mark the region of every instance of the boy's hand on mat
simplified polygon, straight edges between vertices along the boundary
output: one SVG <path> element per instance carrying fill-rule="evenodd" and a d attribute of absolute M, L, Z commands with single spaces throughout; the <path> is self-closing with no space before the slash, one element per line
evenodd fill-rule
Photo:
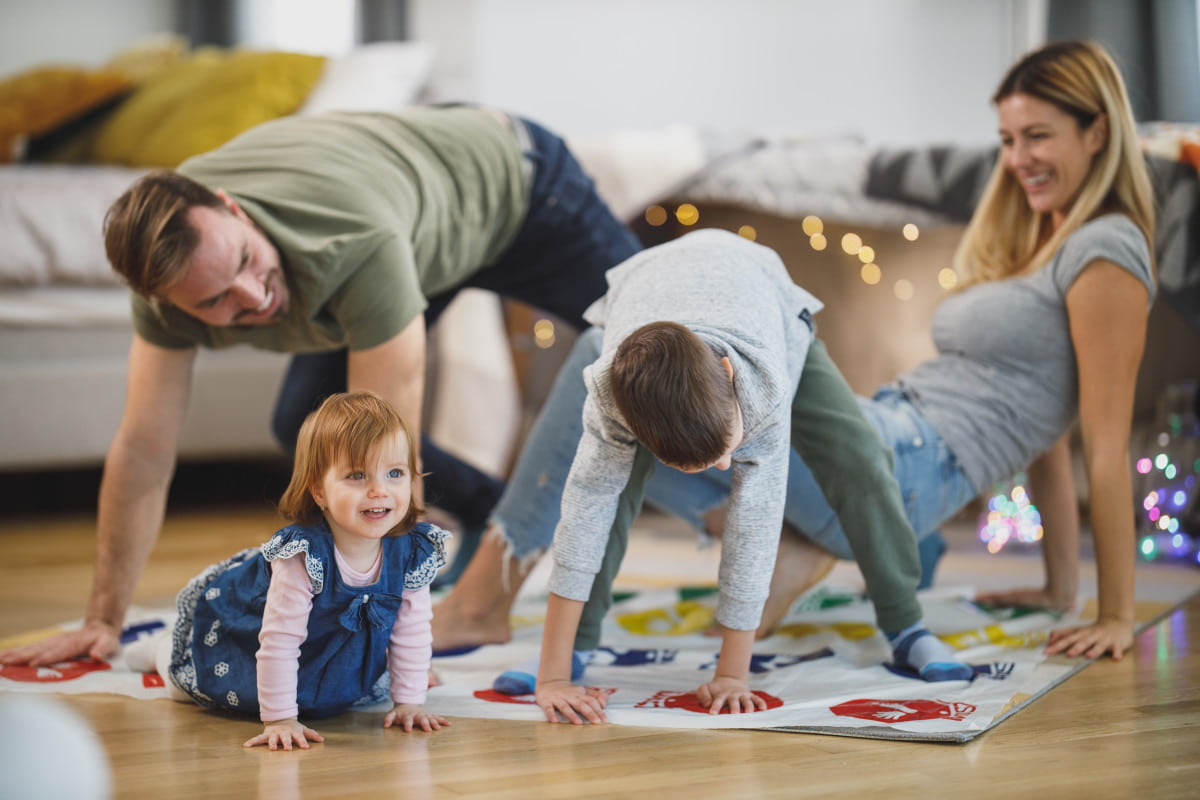
<path fill-rule="evenodd" d="M 696 694 L 701 705 L 708 708 L 710 714 L 719 714 L 723 708 L 728 707 L 731 713 L 749 713 L 767 709 L 766 701 L 751 692 L 747 682 L 741 679 L 727 676 L 716 676 L 712 681 L 699 687 Z"/>
<path fill-rule="evenodd" d="M 1099 658 L 1110 652 L 1114 661 L 1121 659 L 1124 652 L 1132 646 L 1134 637 L 1134 624 L 1132 620 L 1123 620 L 1112 618 L 1101 618 L 1091 625 L 1053 630 L 1049 635 L 1045 652 L 1050 655 L 1061 654 L 1071 657 Z"/>
<path fill-rule="evenodd" d="M 581 724 L 585 721 L 595 724 L 603 723 L 607 719 L 603 711 L 607 701 L 607 694 L 598 688 L 573 685 L 567 680 L 553 680 L 551 681 L 538 681 L 535 692 L 536 701 L 545 713 L 547 722 L 558 723 L 560 714 L 573 724 Z"/>
<path fill-rule="evenodd" d="M 56 663 L 85 655 L 97 661 L 105 661 L 118 651 L 120 630 L 111 624 L 98 620 L 89 620 L 78 630 L 64 633 L 30 644 L 0 652 L 0 663 L 42 666 Z"/>
<path fill-rule="evenodd" d="M 293 743 L 300 749 L 309 749 L 308 741 L 317 742 L 323 742 L 324 738 L 314 730 L 302 724 L 295 717 L 264 724 L 264 732 L 248 740 L 243 745 L 244 749 L 265 744 L 273 751 L 279 749 L 291 751 Z"/>
<path fill-rule="evenodd" d="M 394 726 L 402 728 L 406 732 L 411 732 L 417 728 L 429 732 L 438 730 L 444 726 L 450 726 L 450 722 L 444 718 L 425 710 L 422 706 L 414 704 L 398 704 L 385 715 L 383 727 L 388 728 Z"/>
<path fill-rule="evenodd" d="M 1001 608 L 1046 609 L 1054 611 L 1070 611 L 1074 605 L 1074 597 L 1056 597 L 1049 589 L 1023 588 L 1005 591 L 981 593 L 976 595 L 975 601 L 979 604 Z"/>

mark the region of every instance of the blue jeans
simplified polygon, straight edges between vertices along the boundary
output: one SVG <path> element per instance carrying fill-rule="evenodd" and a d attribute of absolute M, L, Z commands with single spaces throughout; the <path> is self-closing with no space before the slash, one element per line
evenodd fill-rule
<path fill-rule="evenodd" d="M 548 397 L 530 433 L 507 488 L 492 518 L 503 527 L 515 557 L 527 559 L 549 549 L 559 518 L 562 491 L 582 433 L 582 410 L 586 393 L 581 371 L 599 356 L 603 333 L 591 328 L 580 335 L 568 359 L 563 364 Z M 977 493 L 940 437 L 899 391 L 885 386 L 873 399 L 859 398 L 863 413 L 894 451 L 896 480 L 900 487 L 907 516 L 922 545 L 923 585 L 928 583 L 936 557 L 928 565 L 925 560 L 942 547 L 936 528 L 960 509 Z M 693 475 L 670 469 L 656 469 L 646 486 L 645 499 L 657 508 L 681 518 L 705 536 L 704 513 L 728 501 L 730 472 L 713 469 Z M 843 560 L 854 558 L 841 525 L 808 467 L 793 450 L 789 470 L 784 520 L 810 540 Z"/>
<path fill-rule="evenodd" d="M 584 327 L 582 312 L 606 291 L 605 272 L 642 249 L 632 232 L 612 214 L 561 138 L 531 121 L 513 119 L 525 131 L 530 146 L 524 155 L 533 169 L 528 213 L 512 244 L 494 264 L 484 266 L 462 285 L 429 298 L 424 320 L 431 327 L 461 288 L 469 287 L 486 289 L 553 314 L 580 330 Z M 426 499 L 458 517 L 468 529 L 482 526 L 501 495 L 504 484 L 437 447 L 428 437 L 421 437 L 422 466 L 429 474 L 425 481 Z M 346 390 L 347 350 L 293 356 L 277 400 L 273 425 L 274 435 L 288 453 L 293 451 L 298 430 L 305 417 L 328 395 Z"/>

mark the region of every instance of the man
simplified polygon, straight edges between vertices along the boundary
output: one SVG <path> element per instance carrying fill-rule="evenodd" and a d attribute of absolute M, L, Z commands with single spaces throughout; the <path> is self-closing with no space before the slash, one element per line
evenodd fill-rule
<path fill-rule="evenodd" d="M 129 385 L 123 419 L 106 457 L 99 505 L 96 571 L 84 627 L 46 641 L 0 653 L 2 663 L 46 664 L 83 653 L 102 660 L 117 651 L 124 615 L 160 528 L 188 397 L 196 348 L 239 344 L 295 354 L 275 412 L 275 433 L 290 450 L 300 423 L 325 395 L 342 390 L 372 390 L 389 400 L 418 431 L 424 390 L 426 331 L 461 287 L 485 288 L 543 309 L 582 329 L 582 313 L 605 289 L 604 272 L 640 249 L 635 237 L 610 213 L 561 139 L 535 124 L 492 110 L 462 107 L 424 107 L 393 114 L 337 113 L 269 122 L 178 168 L 141 177 L 110 209 L 104 226 L 108 258 L 133 289 L 134 338 L 129 358 Z M 423 470 L 431 473 L 429 497 L 472 524 L 481 524 L 500 491 L 469 481 L 471 474 L 427 442 L 422 445 Z"/>

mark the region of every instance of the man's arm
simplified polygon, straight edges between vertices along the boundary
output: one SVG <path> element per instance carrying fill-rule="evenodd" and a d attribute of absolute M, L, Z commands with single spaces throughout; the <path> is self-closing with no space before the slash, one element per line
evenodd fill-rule
<path fill-rule="evenodd" d="M 0 662 L 42 665 L 85 654 L 103 660 L 118 650 L 120 630 L 136 584 L 159 534 L 187 402 L 195 351 L 161 349 L 135 335 L 130 351 L 127 395 L 122 421 L 107 453 L 99 497 L 97 546 L 93 583 L 84 628 L 0 654 Z"/>
<path fill-rule="evenodd" d="M 421 431 L 426 361 L 426 336 L 424 315 L 420 314 L 399 333 L 384 343 L 365 350 L 349 351 L 347 371 L 347 386 L 350 391 L 370 390 L 389 401 L 406 421 L 417 440 L 418 467 L 420 464 L 419 438 Z M 414 481 L 415 500 L 419 502 L 424 499 L 420 481 Z"/>

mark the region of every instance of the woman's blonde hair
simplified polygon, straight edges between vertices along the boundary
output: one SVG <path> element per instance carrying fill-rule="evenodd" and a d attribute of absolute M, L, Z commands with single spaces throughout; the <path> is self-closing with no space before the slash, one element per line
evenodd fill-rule
<path fill-rule="evenodd" d="M 360 392 L 333 394 L 325 399 L 319 408 L 306 418 L 299 431 L 291 479 L 278 504 L 280 513 L 294 523 L 315 524 L 323 520 L 323 514 L 312 495 L 312 488 L 319 485 L 330 466 L 343 462 L 355 467 L 364 466 L 373 452 L 383 441 L 399 432 L 403 432 L 408 444 L 408 469 L 413 481 L 417 479 L 417 452 L 413 434 L 405 421 L 391 405 L 372 392 Z M 400 523 L 386 535 L 392 536 L 403 535 L 411 530 L 425 510 L 411 499 L 409 508 Z"/>
<path fill-rule="evenodd" d="M 956 255 L 956 264 L 963 280 L 961 286 L 1004 278 L 1045 265 L 1069 235 L 1094 216 L 1114 212 L 1124 213 L 1139 227 L 1150 245 L 1154 240 L 1153 193 L 1122 77 L 1111 57 L 1100 45 L 1085 41 L 1053 42 L 1024 56 L 1008 72 L 991 100 L 995 105 L 1018 92 L 1047 102 L 1074 118 L 1082 131 L 1097 123 L 1102 114 L 1107 122 L 1107 137 L 1063 223 L 1053 231 L 1049 215 L 1036 213 L 1029 205 L 1020 184 L 999 158 L 979 204 L 967 228 Z"/>

